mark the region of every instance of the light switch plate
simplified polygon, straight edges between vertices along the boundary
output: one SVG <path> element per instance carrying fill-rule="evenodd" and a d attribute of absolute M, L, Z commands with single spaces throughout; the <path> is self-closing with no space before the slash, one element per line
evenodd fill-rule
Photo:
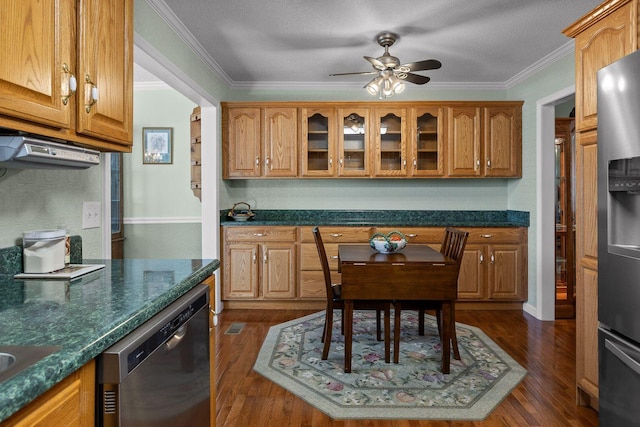
<path fill-rule="evenodd" d="M 101 225 L 101 209 L 100 202 L 83 202 L 83 229 L 95 228 L 99 228 Z"/>

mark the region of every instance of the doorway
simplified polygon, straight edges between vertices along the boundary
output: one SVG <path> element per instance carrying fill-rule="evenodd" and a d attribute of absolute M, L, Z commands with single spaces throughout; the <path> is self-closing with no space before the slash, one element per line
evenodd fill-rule
<path fill-rule="evenodd" d="M 574 181 L 575 123 L 574 114 L 569 113 L 567 118 L 561 113 L 558 106 L 556 110 L 554 150 L 555 162 L 555 243 L 554 247 L 555 257 L 555 319 L 575 318 L 575 239 L 574 235 L 575 221 L 574 202 L 575 188 Z M 572 108 L 571 113 L 575 111 L 573 107 L 575 103 L 573 99 L 568 102 Z"/>

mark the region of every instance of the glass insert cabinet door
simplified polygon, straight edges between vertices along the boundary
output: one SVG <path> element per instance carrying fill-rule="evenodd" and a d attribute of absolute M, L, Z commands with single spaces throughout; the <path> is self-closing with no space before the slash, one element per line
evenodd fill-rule
<path fill-rule="evenodd" d="M 413 142 L 412 147 L 412 175 L 417 176 L 441 176 L 444 172 L 444 165 L 442 156 L 443 150 L 443 144 L 444 112 L 442 108 L 429 108 L 425 109 L 416 109 L 412 110 L 411 121 L 415 134 L 410 138 Z"/>
<path fill-rule="evenodd" d="M 337 120 L 336 112 L 334 108 L 303 108 L 301 111 L 302 116 L 303 156 L 303 176 L 331 176 L 335 175 L 336 163 L 336 153 L 337 145 L 336 136 L 337 132 L 336 128 Z"/>
<path fill-rule="evenodd" d="M 406 109 L 395 109 L 391 110 L 385 110 L 377 109 L 375 115 L 376 158 L 375 167 L 375 172 L 376 176 L 406 176 L 407 172 L 406 141 Z"/>
<path fill-rule="evenodd" d="M 341 119 L 342 129 L 339 130 L 339 176 L 366 176 L 370 175 L 370 165 L 369 140 L 370 136 L 369 127 L 369 110 L 365 108 L 359 109 L 339 109 L 339 116 Z"/>

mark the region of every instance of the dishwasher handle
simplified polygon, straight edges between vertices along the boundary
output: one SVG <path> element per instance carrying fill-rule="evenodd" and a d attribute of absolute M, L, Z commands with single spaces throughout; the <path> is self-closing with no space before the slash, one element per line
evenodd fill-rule
<path fill-rule="evenodd" d="M 188 324 L 183 324 L 175 333 L 165 344 L 165 348 L 167 352 L 171 351 L 178 346 L 186 334 L 188 329 Z"/>

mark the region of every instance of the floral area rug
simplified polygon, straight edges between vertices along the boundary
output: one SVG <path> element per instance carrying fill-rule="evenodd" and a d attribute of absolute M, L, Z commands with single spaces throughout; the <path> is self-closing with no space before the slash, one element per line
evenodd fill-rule
<path fill-rule="evenodd" d="M 334 419 L 416 419 L 482 420 L 497 406 L 526 375 L 526 371 L 478 328 L 458 323 L 456 329 L 462 361 L 451 359 L 451 374 L 441 374 L 441 345 L 434 317 L 426 315 L 425 336 L 418 336 L 417 313 L 413 311 L 403 311 L 399 364 L 384 363 L 384 343 L 376 340 L 375 311 L 354 311 L 352 373 L 344 374 L 344 338 L 340 332 L 340 311 L 336 310 L 332 341 L 328 360 L 321 360 L 322 348 L 321 338 L 325 316 L 323 311 L 274 326 L 269 330 L 253 369 L 293 393 Z"/>

